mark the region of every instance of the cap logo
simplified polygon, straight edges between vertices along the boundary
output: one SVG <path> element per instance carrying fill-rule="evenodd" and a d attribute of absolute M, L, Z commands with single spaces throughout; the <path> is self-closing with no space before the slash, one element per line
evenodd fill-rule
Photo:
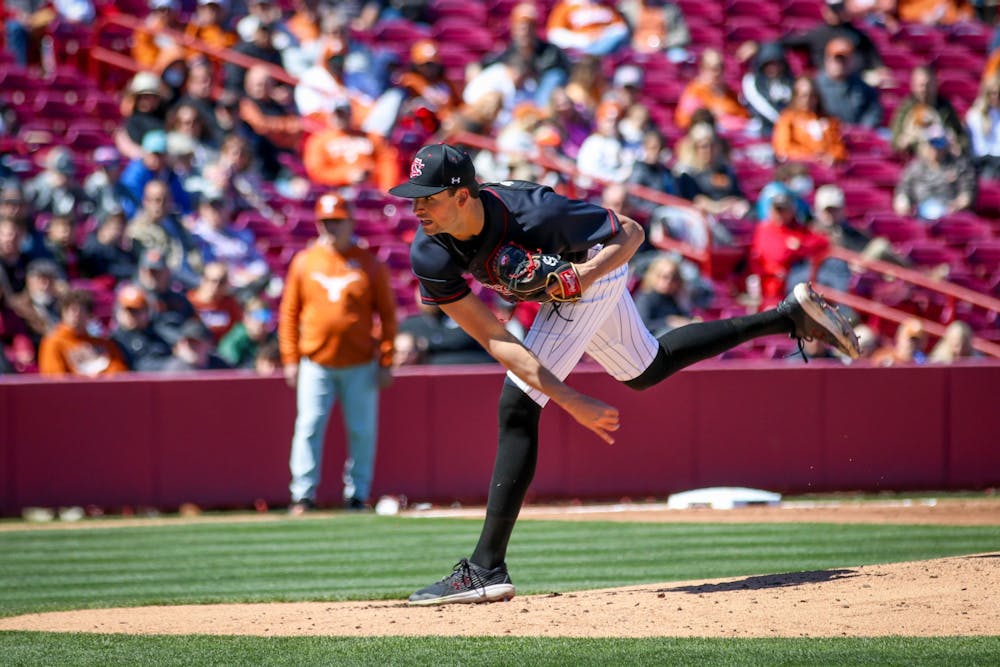
<path fill-rule="evenodd" d="M 459 177 L 451 177 L 451 182 L 453 185 L 462 183 L 461 182 L 461 178 Z"/>
<path fill-rule="evenodd" d="M 425 165 L 420 157 L 414 159 L 411 165 L 410 172 L 410 178 L 414 178 L 422 175 L 423 169 Z"/>
<path fill-rule="evenodd" d="M 333 212 L 336 208 L 339 202 L 336 196 L 329 195 L 325 195 L 321 200 L 321 207 L 323 212 L 328 214 Z"/>

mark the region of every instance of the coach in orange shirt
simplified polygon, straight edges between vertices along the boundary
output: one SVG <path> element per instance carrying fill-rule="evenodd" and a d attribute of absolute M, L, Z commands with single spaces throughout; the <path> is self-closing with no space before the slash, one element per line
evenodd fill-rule
<path fill-rule="evenodd" d="M 395 304 L 386 267 L 353 241 L 354 226 L 351 210 L 340 194 L 323 194 L 316 204 L 318 240 L 292 258 L 280 307 L 279 341 L 286 382 L 297 391 L 297 415 L 290 455 L 292 514 L 300 514 L 314 507 L 321 470 L 324 435 L 333 403 L 340 399 L 348 439 L 348 456 L 344 470 L 344 508 L 358 510 L 367 509 L 375 459 L 379 390 L 391 384 L 391 366 L 396 329 Z"/>

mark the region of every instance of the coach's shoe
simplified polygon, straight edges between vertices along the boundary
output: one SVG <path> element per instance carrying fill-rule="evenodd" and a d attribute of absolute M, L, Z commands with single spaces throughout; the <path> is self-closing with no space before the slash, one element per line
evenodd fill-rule
<path fill-rule="evenodd" d="M 790 294 L 778 305 L 777 310 L 791 319 L 796 324 L 792 337 L 799 339 L 815 339 L 832 346 L 851 359 L 856 359 L 861 355 L 858 340 L 849 322 L 806 283 L 800 283 L 795 286 Z"/>
<path fill-rule="evenodd" d="M 343 504 L 343 510 L 350 512 L 367 512 L 372 510 L 371 506 L 365 502 L 355 497 L 352 497 L 345 500 Z"/>
<path fill-rule="evenodd" d="M 306 498 L 296 501 L 289 505 L 288 510 L 288 514 L 295 517 L 302 516 L 316 509 L 316 506 L 313 500 Z"/>
<path fill-rule="evenodd" d="M 510 600 L 516 593 L 504 563 L 493 569 L 485 569 L 474 564 L 463 558 L 454 568 L 452 573 L 441 580 L 412 594 L 409 598 L 409 605 L 432 605 L 458 603 L 478 603 Z"/>

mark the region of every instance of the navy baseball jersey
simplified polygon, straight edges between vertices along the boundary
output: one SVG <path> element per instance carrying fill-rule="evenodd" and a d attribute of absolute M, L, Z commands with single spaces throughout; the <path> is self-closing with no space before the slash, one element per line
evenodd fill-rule
<path fill-rule="evenodd" d="M 491 273 L 492 257 L 501 247 L 509 243 L 515 243 L 529 250 L 558 255 L 570 262 L 584 261 L 591 247 L 604 242 L 620 231 L 620 221 L 613 211 L 583 201 L 570 199 L 556 193 L 549 187 L 523 181 L 506 181 L 499 183 L 483 184 L 479 190 L 485 217 L 482 233 L 470 239 L 460 240 L 448 234 L 427 235 L 419 228 L 411 246 L 411 263 L 415 276 L 419 279 L 423 303 L 441 305 L 461 300 L 471 291 L 464 275 L 469 274 L 479 282 L 510 300 L 514 298 Z"/>

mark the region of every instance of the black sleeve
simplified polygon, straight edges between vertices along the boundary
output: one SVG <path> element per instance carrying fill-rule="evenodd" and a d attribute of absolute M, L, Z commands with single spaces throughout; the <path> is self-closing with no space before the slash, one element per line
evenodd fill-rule
<path fill-rule="evenodd" d="M 556 193 L 550 189 L 546 188 L 540 191 L 540 201 L 536 210 L 542 212 L 533 228 L 543 233 L 550 232 L 555 234 L 554 246 L 544 243 L 539 246 L 547 251 L 553 251 L 561 254 L 585 251 L 617 234 L 621 228 L 620 220 L 614 212 L 582 200 L 570 199 Z"/>
<path fill-rule="evenodd" d="M 418 230 L 417 234 L 411 246 L 411 263 L 414 275 L 419 279 L 421 299 L 424 303 L 439 305 L 455 302 L 465 297 L 471 290 L 461 268 L 454 261 L 443 247 Z"/>

